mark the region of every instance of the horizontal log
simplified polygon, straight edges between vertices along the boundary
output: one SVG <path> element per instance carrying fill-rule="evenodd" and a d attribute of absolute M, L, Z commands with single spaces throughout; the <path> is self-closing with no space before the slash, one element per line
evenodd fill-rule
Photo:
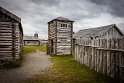
<path fill-rule="evenodd" d="M 8 42 L 4 43 L 0 43 L 0 47 L 2 45 L 12 45 L 12 43 L 6 43 Z"/>
<path fill-rule="evenodd" d="M 11 25 L 10 24 L 12 25 L 12 22 L 0 22 L 1 25 L 9 25 L 7 24 Z"/>
<path fill-rule="evenodd" d="M 7 43 L 12 43 L 12 41 L 8 41 L 2 40 L 4 41 L 0 41 L 0 43 L 4 43 L 2 42 Z M 17 43 L 18 43 L 18 42 L 17 41 Z"/>
<path fill-rule="evenodd" d="M 12 35 L 12 33 L 0 33 L 1 36 L 8 36 Z"/>
<path fill-rule="evenodd" d="M 8 46 L 2 45 L 1 44 L 0 49 L 8 48 L 12 48 L 12 46 Z"/>
<path fill-rule="evenodd" d="M 8 54 L 12 55 L 13 51 L 12 50 L 10 51 L 0 51 L 0 55 L 4 55 L 7 56 Z M 14 53 L 18 55 L 18 51 L 14 51 Z"/>
<path fill-rule="evenodd" d="M 12 50 L 6 51 L 4 51 L 0 50 L 0 53 L 12 53 Z"/>
<path fill-rule="evenodd" d="M 12 33 L 12 30 L 1 30 L 0 28 L 0 33 Z"/>
<path fill-rule="evenodd" d="M 7 36 L 3 35 L 0 35 L 0 38 L 12 38 L 12 35 Z"/>
<path fill-rule="evenodd" d="M 4 26 L 0 27 L 0 30 L 12 30 L 12 28 L 10 27 L 2 27 Z"/>
<path fill-rule="evenodd" d="M 12 24 L 4 24 L 0 23 L 0 27 L 12 27 Z"/>
<path fill-rule="evenodd" d="M 12 56 L 12 53 L 0 53 L 0 56 Z"/>
<path fill-rule="evenodd" d="M 0 51 L 11 51 L 13 49 L 11 48 L 0 48 Z"/>
<path fill-rule="evenodd" d="M 10 38 L 0 38 L 0 42 L 2 40 L 7 40 L 12 41 L 14 39 Z"/>

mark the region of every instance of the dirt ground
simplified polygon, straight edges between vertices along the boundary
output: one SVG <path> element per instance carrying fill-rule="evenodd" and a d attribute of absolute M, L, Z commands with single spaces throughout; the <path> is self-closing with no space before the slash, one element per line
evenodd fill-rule
<path fill-rule="evenodd" d="M 14 69 L 8 69 L 10 70 L 4 69 L 0 69 L 0 83 L 23 83 L 24 80 L 31 78 L 31 77 L 42 73 L 42 71 L 43 71 L 50 68 L 52 64 L 51 60 L 50 59 L 51 57 L 44 52 L 40 52 L 38 49 L 35 53 L 30 53 L 24 56 L 24 62 L 22 66 L 18 68 Z"/>

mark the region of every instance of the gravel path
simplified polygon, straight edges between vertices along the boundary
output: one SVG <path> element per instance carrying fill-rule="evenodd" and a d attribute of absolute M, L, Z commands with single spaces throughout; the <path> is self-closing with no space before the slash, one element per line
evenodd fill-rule
<path fill-rule="evenodd" d="M 24 63 L 23 63 L 22 67 L 14 69 L 7 70 L 5 69 L 0 69 L 0 83 L 23 83 L 23 81 L 29 78 L 31 78 L 31 77 L 42 73 L 42 71 L 49 68 L 50 66 L 51 68 L 52 62 L 50 60 L 50 56 L 43 52 L 41 52 L 38 50 L 34 53 L 30 53 L 26 55 L 25 55 L 24 59 Z"/>

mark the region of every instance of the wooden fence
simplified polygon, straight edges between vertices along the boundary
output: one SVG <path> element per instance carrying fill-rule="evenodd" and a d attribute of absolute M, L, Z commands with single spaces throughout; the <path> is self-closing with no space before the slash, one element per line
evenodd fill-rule
<path fill-rule="evenodd" d="M 76 39 L 75 42 L 75 59 L 81 63 L 84 64 L 92 69 L 96 70 L 96 71 L 107 75 L 108 76 L 115 78 L 121 80 L 119 79 L 124 79 L 124 38 L 112 39 L 90 39 L 84 38 L 86 39 Z"/>

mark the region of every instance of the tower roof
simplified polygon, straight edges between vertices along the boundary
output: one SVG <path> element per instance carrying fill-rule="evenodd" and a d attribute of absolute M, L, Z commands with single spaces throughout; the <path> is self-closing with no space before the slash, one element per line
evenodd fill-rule
<path fill-rule="evenodd" d="M 55 20 L 62 21 L 71 22 L 75 22 L 67 18 L 65 18 L 61 16 L 59 17 L 58 17 L 48 22 L 49 23 Z"/>

